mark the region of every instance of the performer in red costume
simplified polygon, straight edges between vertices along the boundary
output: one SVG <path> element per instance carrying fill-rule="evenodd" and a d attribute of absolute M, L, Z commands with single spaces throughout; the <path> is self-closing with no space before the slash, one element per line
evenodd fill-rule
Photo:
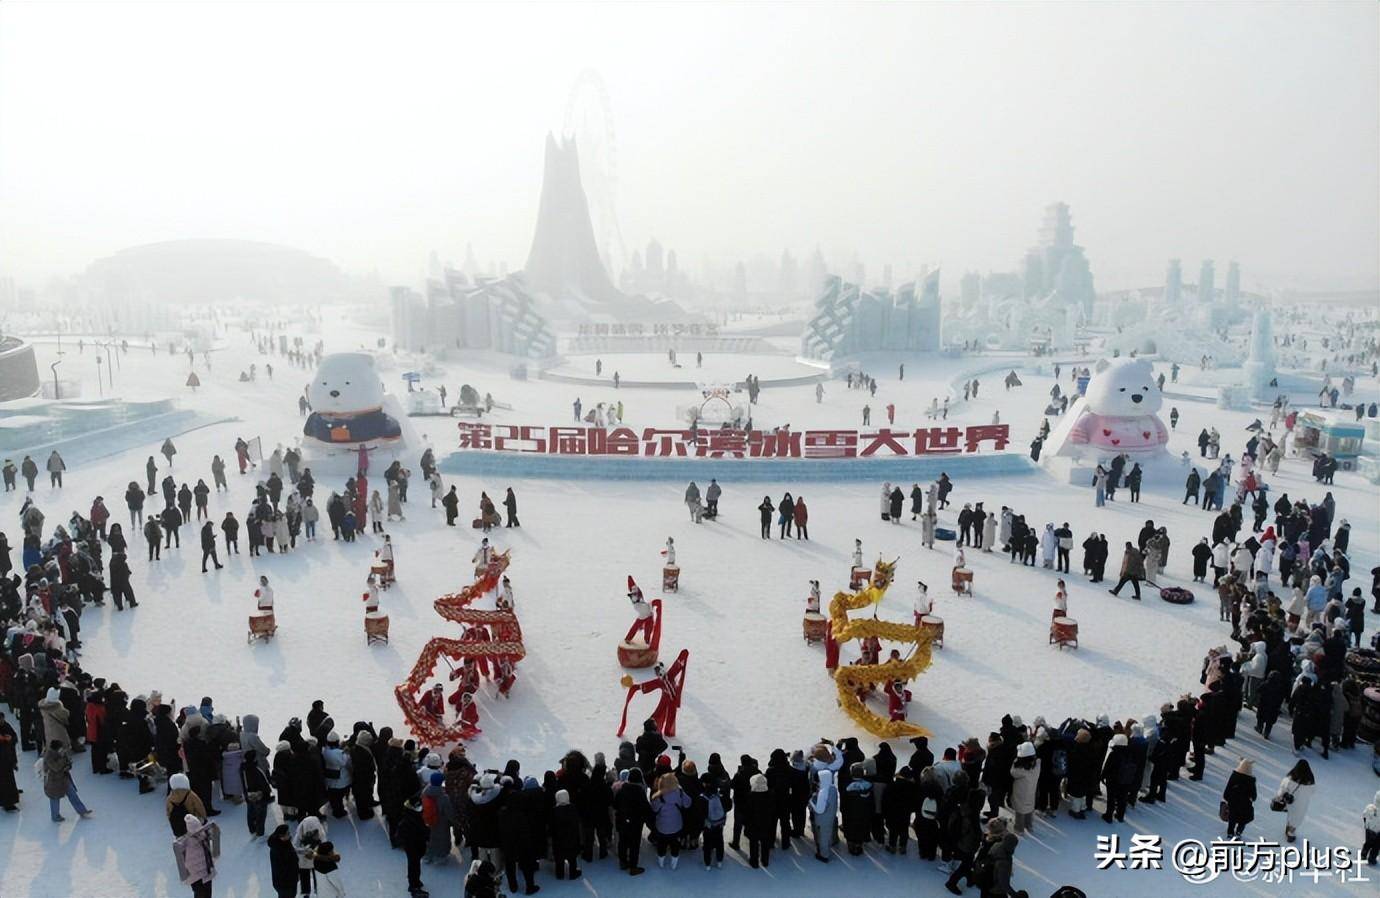
<path fill-rule="evenodd" d="M 515 671 L 515 665 L 510 656 L 505 655 L 499 657 L 496 662 L 496 672 L 495 676 L 498 686 L 498 695 L 508 699 L 510 691 L 516 680 Z"/>
<path fill-rule="evenodd" d="M 631 576 L 628 576 L 628 596 L 636 615 L 636 619 L 628 631 L 624 641 L 631 643 L 635 634 L 641 632 L 643 642 L 652 645 L 654 625 L 654 610 L 645 600 L 642 592 Z"/>
<path fill-rule="evenodd" d="M 459 710 L 459 720 L 467 729 L 472 731 L 471 735 L 480 733 L 481 731 L 478 726 L 478 709 L 472 696 L 467 693 L 462 695 Z"/>
<path fill-rule="evenodd" d="M 640 684 L 630 684 L 630 678 L 625 678 L 624 682 L 629 684 L 618 735 L 622 736 L 626 728 L 628 709 L 633 698 L 638 694 L 661 693 L 657 707 L 650 716 L 662 734 L 668 737 L 675 736 L 676 717 L 682 700 L 689 652 L 683 648 L 669 668 L 659 663 L 653 668 L 655 677 Z"/>
<path fill-rule="evenodd" d="M 420 702 L 421 709 L 438 723 L 444 720 L 443 685 L 437 682 L 422 698 Z"/>

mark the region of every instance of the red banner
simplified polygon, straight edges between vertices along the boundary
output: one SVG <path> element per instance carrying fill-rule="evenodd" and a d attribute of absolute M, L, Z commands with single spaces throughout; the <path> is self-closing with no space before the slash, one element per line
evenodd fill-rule
<path fill-rule="evenodd" d="M 839 430 L 772 431 L 724 429 L 642 429 L 577 426 L 496 425 L 459 423 L 459 449 L 573 456 L 619 456 L 723 458 L 793 458 L 814 459 L 961 454 L 979 452 L 987 442 L 993 450 L 1004 450 L 1010 441 L 1007 424 L 935 427 L 905 430 L 882 428 L 873 431 Z"/>

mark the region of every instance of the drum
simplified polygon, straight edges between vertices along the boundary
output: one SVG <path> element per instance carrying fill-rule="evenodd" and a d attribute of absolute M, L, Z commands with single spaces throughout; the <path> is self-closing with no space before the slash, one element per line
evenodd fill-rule
<path fill-rule="evenodd" d="M 389 643 L 389 617 L 385 614 L 378 612 L 366 613 L 364 620 L 367 646 L 376 642 Z"/>
<path fill-rule="evenodd" d="M 969 569 L 963 568 L 954 568 L 952 571 L 952 589 L 957 594 L 961 594 L 972 595 L 973 572 Z"/>
<path fill-rule="evenodd" d="M 871 576 L 871 570 L 867 568 L 853 567 L 850 572 L 850 589 L 856 591 L 870 584 Z"/>
<path fill-rule="evenodd" d="M 1074 619 L 1067 617 L 1057 617 L 1052 620 L 1049 637 L 1049 644 L 1055 644 L 1061 649 L 1066 646 L 1078 648 L 1078 624 Z"/>
<path fill-rule="evenodd" d="M 617 648 L 617 657 L 620 665 L 626 668 L 638 669 L 652 667 L 658 661 L 658 650 L 643 642 L 629 642 L 623 641 Z"/>
<path fill-rule="evenodd" d="M 663 567 L 663 591 L 673 593 L 678 591 L 679 566 L 674 565 L 668 565 Z"/>
<path fill-rule="evenodd" d="M 930 634 L 932 646 L 942 648 L 943 644 L 945 624 L 942 618 L 931 614 L 921 615 L 920 624 L 922 632 Z"/>
<path fill-rule="evenodd" d="M 391 582 L 389 567 L 386 562 L 379 561 L 371 565 L 371 571 L 381 589 L 387 589 Z"/>
<path fill-rule="evenodd" d="M 256 639 L 270 640 L 276 634 L 276 619 L 273 611 L 269 610 L 255 612 L 249 616 L 248 622 L 249 624 L 247 641 L 252 643 Z"/>
<path fill-rule="evenodd" d="M 809 644 L 824 641 L 827 631 L 827 618 L 821 614 L 813 612 L 805 612 L 802 623 L 804 640 Z"/>
<path fill-rule="evenodd" d="M 1380 740 L 1380 687 L 1372 686 L 1364 690 L 1362 695 L 1363 705 L 1363 714 L 1358 729 L 1358 737 L 1362 740 L 1373 744 Z"/>

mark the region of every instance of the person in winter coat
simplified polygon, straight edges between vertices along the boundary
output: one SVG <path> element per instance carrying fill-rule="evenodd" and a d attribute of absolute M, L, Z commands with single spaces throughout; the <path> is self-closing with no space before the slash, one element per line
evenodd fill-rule
<path fill-rule="evenodd" d="M 60 800 L 66 797 L 82 819 L 91 817 L 92 811 L 83 804 L 71 775 L 72 762 L 67 744 L 57 739 L 50 739 L 41 759 L 41 769 L 45 796 L 49 799 L 52 822 L 61 822 L 65 819 L 60 813 Z"/>
<path fill-rule="evenodd" d="M 299 824 L 292 843 L 298 859 L 298 876 L 301 896 L 308 896 L 312 894 L 313 888 L 316 853 L 326 841 L 326 831 L 323 823 L 316 816 L 307 816 Z"/>
<path fill-rule="evenodd" d="M 850 780 L 845 787 L 840 800 L 843 831 L 850 855 L 860 855 L 872 834 L 872 818 L 875 812 L 875 800 L 873 794 L 873 785 L 866 777 L 864 765 L 856 762 L 849 768 Z"/>
<path fill-rule="evenodd" d="M 995 833 L 989 827 L 987 861 L 991 864 L 987 882 L 983 884 L 984 896 L 1006 896 L 1012 894 L 1011 881 L 1013 870 L 1013 856 L 1019 842 L 1018 836 L 1001 828 Z"/>
<path fill-rule="evenodd" d="M 554 804 L 551 809 L 549 823 L 552 847 L 552 856 L 557 880 L 566 879 L 567 870 L 571 880 L 580 878 L 582 872 L 579 868 L 577 858 L 581 848 L 580 818 L 576 809 L 572 804 L 569 792 L 563 788 L 555 793 Z"/>
<path fill-rule="evenodd" d="M 459 817 L 444 787 L 444 774 L 438 771 L 430 775 L 428 785 L 421 791 L 421 808 L 422 818 L 430 830 L 425 860 L 428 864 L 442 864 L 449 860 L 452 845 L 451 838 L 452 826 L 459 821 Z"/>
<path fill-rule="evenodd" d="M 908 767 L 901 767 L 892 782 L 887 784 L 881 795 L 880 804 L 880 815 L 886 834 L 885 850 L 890 854 L 905 854 L 912 820 L 918 801 L 918 788 Z"/>
<path fill-rule="evenodd" d="M 327 795 L 332 811 L 332 816 L 340 819 L 349 815 L 345 807 L 345 800 L 351 789 L 352 783 L 352 768 L 350 756 L 341 746 L 339 735 L 333 731 L 327 735 L 326 744 L 321 753 L 327 789 Z"/>
<path fill-rule="evenodd" d="M 701 822 L 701 841 L 705 870 L 709 869 L 712 862 L 721 869 L 724 855 L 724 833 L 728 812 L 733 806 L 726 783 L 712 772 L 707 772 L 699 778 L 700 792 L 697 802 L 698 817 Z"/>
<path fill-rule="evenodd" d="M 298 882 L 298 859 L 287 824 L 280 824 L 267 839 L 269 854 L 271 883 L 277 898 L 296 898 Z"/>
<path fill-rule="evenodd" d="M 1012 783 L 1009 805 L 1014 814 L 1014 831 L 1018 833 L 1027 831 L 1031 827 L 1036 806 L 1036 790 L 1041 770 L 1041 762 L 1037 756 L 1036 747 L 1031 741 L 1021 742 L 1016 751 L 1016 760 L 1012 765 L 1010 773 Z"/>
<path fill-rule="evenodd" d="M 761 539 L 770 539 L 772 517 L 775 507 L 772 503 L 769 496 L 764 496 L 763 502 L 757 506 L 760 515 L 761 535 Z"/>
<path fill-rule="evenodd" d="M 839 794 L 834 782 L 834 772 L 828 769 L 818 771 L 817 785 L 809 806 L 816 859 L 828 864 L 833 849 L 839 805 Z"/>
<path fill-rule="evenodd" d="M 521 527 L 517 514 L 517 501 L 513 489 L 508 486 L 503 502 L 507 519 L 506 528 Z"/>
<path fill-rule="evenodd" d="M 657 786 L 648 803 L 653 816 L 651 839 L 657 850 L 658 865 L 664 867 L 668 850 L 670 854 L 671 869 L 677 869 L 679 858 L 679 837 L 683 829 L 684 813 L 692 804 L 691 798 L 680 786 L 679 780 L 674 772 L 661 775 L 657 782 Z"/>
<path fill-rule="evenodd" d="M 1227 781 L 1222 798 L 1227 807 L 1227 839 L 1239 838 L 1243 833 L 1244 827 L 1254 819 L 1254 803 L 1257 797 L 1256 780 L 1253 774 L 1253 763 L 1248 759 L 1242 758 Z"/>
<path fill-rule="evenodd" d="M 421 877 L 421 862 L 427 850 L 430 834 L 422 816 L 421 802 L 414 798 L 409 798 L 402 806 L 398 823 L 398 837 L 407 859 L 408 894 L 417 898 L 425 893 Z"/>
<path fill-rule="evenodd" d="M 175 837 L 185 834 L 184 818 L 191 814 L 203 822 L 207 820 L 207 811 L 203 802 L 196 792 L 192 791 L 190 779 L 185 773 L 175 773 L 169 779 L 169 793 L 165 801 L 165 814 Z"/>
<path fill-rule="evenodd" d="M 964 878 L 972 879 L 976 862 L 985 845 L 980 815 L 986 799 L 981 789 L 972 789 L 955 805 L 946 823 L 947 839 L 947 852 L 953 855 L 950 873 L 945 885 L 948 891 L 955 894 L 963 894 L 958 882 Z M 999 829 L 1004 835 L 1004 822 L 998 817 L 994 817 L 989 825 L 989 831 Z"/>
<path fill-rule="evenodd" d="M 1294 843 L 1298 829 L 1305 820 L 1315 787 L 1315 779 L 1310 766 L 1306 760 L 1300 759 L 1282 781 L 1271 803 L 1271 810 L 1283 809 L 1286 814 L 1285 838 L 1289 842 Z"/>
<path fill-rule="evenodd" d="M 760 772 L 752 776 L 748 798 L 747 821 L 747 831 L 749 842 L 749 863 L 752 868 L 768 867 L 778 817 L 776 797 L 770 790 L 767 777 Z"/>
<path fill-rule="evenodd" d="M 1120 573 L 1120 578 L 1116 586 L 1108 591 L 1115 596 L 1119 596 L 1119 591 L 1128 581 L 1133 586 L 1135 600 L 1141 600 L 1140 582 L 1145 579 L 1146 573 L 1144 560 L 1140 551 L 1131 542 L 1126 542 Z"/>
<path fill-rule="evenodd" d="M 791 494 L 786 492 L 777 508 L 777 514 L 779 526 L 779 538 L 784 539 L 790 536 L 794 520 L 794 501 Z"/>
<path fill-rule="evenodd" d="M 636 876 L 646 871 L 638 864 L 643 826 L 650 820 L 652 815 L 640 768 L 635 766 L 624 770 L 619 776 L 626 778 L 617 784 L 613 796 L 613 807 L 618 840 L 619 870 L 627 870 L 630 875 Z"/>
<path fill-rule="evenodd" d="M 0 711 L 0 809 L 7 811 L 18 810 L 19 792 L 16 781 L 16 773 L 20 748 L 20 738 L 3 713 Z"/>
<path fill-rule="evenodd" d="M 174 839 L 174 850 L 182 860 L 182 882 L 191 886 L 194 898 L 209 898 L 212 894 L 212 881 L 217 873 L 212 848 L 212 831 L 204 827 L 203 821 L 188 813 L 185 818 L 184 834 Z"/>
<path fill-rule="evenodd" d="M 44 744 L 49 744 L 56 741 L 66 749 L 71 749 L 71 739 L 69 733 L 70 711 L 62 704 L 60 690 L 54 687 L 47 690 L 44 700 L 36 704 L 43 724 Z"/>
<path fill-rule="evenodd" d="M 1106 786 L 1106 809 L 1102 817 L 1104 822 L 1111 823 L 1114 819 L 1119 822 L 1124 819 L 1125 811 L 1133 791 L 1137 788 L 1136 769 L 1129 745 L 1128 737 L 1123 733 L 1117 733 L 1112 738 L 1102 767 L 1101 780 Z"/>
<path fill-rule="evenodd" d="M 1364 840 L 1361 855 L 1368 865 L 1375 866 L 1380 855 L 1380 791 L 1377 791 L 1372 802 L 1364 808 L 1362 817 L 1364 836 Z"/>
<path fill-rule="evenodd" d="M 1069 801 L 1069 814 L 1076 819 L 1083 819 L 1090 804 L 1098 774 L 1091 732 L 1085 728 L 1080 728 L 1067 752 L 1067 769 L 1066 790 Z"/>

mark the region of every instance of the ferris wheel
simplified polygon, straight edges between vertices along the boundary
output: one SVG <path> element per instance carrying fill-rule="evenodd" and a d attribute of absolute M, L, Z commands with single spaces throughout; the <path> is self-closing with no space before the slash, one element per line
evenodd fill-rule
<path fill-rule="evenodd" d="M 611 275 L 616 277 L 616 269 L 621 269 L 626 252 L 616 214 L 616 142 L 611 105 L 602 79 L 595 70 L 586 68 L 578 75 L 572 87 L 568 100 L 563 131 L 564 137 L 575 141 L 579 158 L 582 184 L 588 202 L 595 239 L 600 256 Z"/>

